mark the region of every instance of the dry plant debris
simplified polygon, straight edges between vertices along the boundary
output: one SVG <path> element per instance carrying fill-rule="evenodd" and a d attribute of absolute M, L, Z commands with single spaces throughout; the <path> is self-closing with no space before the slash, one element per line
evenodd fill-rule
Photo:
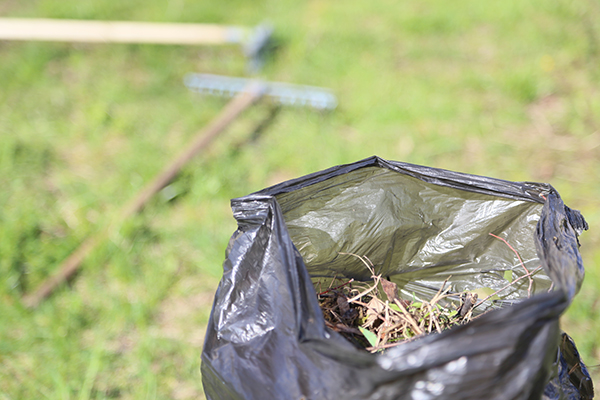
<path fill-rule="evenodd" d="M 327 326 L 331 329 L 341 334 L 358 347 L 375 353 L 430 333 L 439 333 L 456 325 L 467 323 L 472 319 L 472 311 L 490 297 L 509 287 L 522 279 L 529 278 L 541 268 L 537 268 L 516 279 L 486 298 L 478 301 L 478 294 L 468 292 L 450 293 L 450 285 L 446 286 L 447 279 L 430 301 L 407 300 L 399 298 L 397 285 L 389 280 L 375 274 L 373 265 L 367 257 L 349 253 L 341 253 L 359 258 L 372 274 L 373 282 L 357 282 L 352 279 L 333 287 L 333 280 L 330 287 L 316 294 Z M 442 306 L 439 301 L 451 296 L 460 296 L 460 306 L 454 309 Z"/>
<path fill-rule="evenodd" d="M 372 352 L 377 352 L 431 332 L 441 332 L 470 318 L 470 311 L 477 299 L 477 295 L 465 294 L 461 307 L 455 310 L 450 310 L 440 305 L 439 301 L 449 295 L 450 286 L 446 287 L 445 283 L 430 301 L 409 301 L 399 298 L 396 284 L 374 273 L 373 265 L 367 257 L 351 254 L 361 260 L 372 274 L 373 282 L 356 284 L 352 279 L 342 284 L 318 293 L 318 298 L 327 326 L 331 329 L 340 333 L 357 346 Z M 387 300 L 382 300 L 384 294 Z"/>

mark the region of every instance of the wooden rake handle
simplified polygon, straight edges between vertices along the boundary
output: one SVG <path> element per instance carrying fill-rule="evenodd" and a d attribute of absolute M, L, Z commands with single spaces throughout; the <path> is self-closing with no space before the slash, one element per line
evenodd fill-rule
<path fill-rule="evenodd" d="M 264 90 L 259 83 L 251 82 L 245 90 L 232 99 L 218 115 L 201 131 L 196 135 L 188 146 L 165 168 L 147 185 L 140 191 L 134 199 L 121 210 L 119 223 L 140 211 L 152 196 L 166 186 L 179 172 L 183 166 L 199 153 L 208 147 L 213 140 L 232 122 L 244 111 L 263 95 Z M 106 228 L 85 240 L 59 267 L 57 271 L 40 285 L 34 292 L 24 296 L 22 300 L 24 305 L 29 308 L 35 308 L 61 284 L 69 279 L 77 271 L 87 255 L 108 237 L 110 229 Z"/>
<path fill-rule="evenodd" d="M 247 29 L 241 27 L 212 24 L 184 23 L 166 23 L 76 20 L 8 18 L 0 18 L 0 40 L 29 40 L 71 42 L 110 43 L 143 43 L 166 44 L 195 45 L 210 45 L 232 43 L 241 43 L 247 34 Z"/>

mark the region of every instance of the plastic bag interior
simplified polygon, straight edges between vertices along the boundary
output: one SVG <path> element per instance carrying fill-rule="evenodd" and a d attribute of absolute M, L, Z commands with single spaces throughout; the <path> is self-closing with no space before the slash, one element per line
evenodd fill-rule
<path fill-rule="evenodd" d="M 482 293 L 492 293 L 540 266 L 540 262 L 534 241 L 534 235 L 543 204 L 529 200 L 520 200 L 496 194 L 485 194 L 432 183 L 386 168 L 372 166 L 339 175 L 300 189 L 275 195 L 281 207 L 291 239 L 300 253 L 317 288 L 328 287 L 332 278 L 342 279 L 371 280 L 371 273 L 355 255 L 367 257 L 375 267 L 375 274 L 387 277 L 398 284 L 404 298 L 431 298 L 447 279 L 455 292 L 483 289 Z M 498 294 L 502 300 L 514 300 L 527 297 L 530 284 L 529 279 L 522 279 Z M 550 290 L 552 282 L 542 269 L 533 275 L 532 293 Z M 540 193 L 546 188 L 540 186 Z"/>

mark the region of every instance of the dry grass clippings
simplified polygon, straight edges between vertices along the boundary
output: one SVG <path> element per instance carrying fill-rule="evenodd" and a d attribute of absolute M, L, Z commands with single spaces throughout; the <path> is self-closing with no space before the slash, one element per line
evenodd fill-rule
<path fill-rule="evenodd" d="M 399 298 L 397 284 L 374 273 L 373 265 L 367 257 L 350 254 L 360 259 L 372 274 L 373 282 L 356 282 L 352 279 L 333 287 L 333 284 L 327 289 L 316 294 L 328 327 L 341 334 L 357 346 L 372 352 L 377 352 L 423 335 L 435 332 L 440 332 L 470 319 L 470 310 L 475 305 L 477 295 L 465 294 L 461 306 L 454 311 L 440 305 L 439 301 L 455 293 L 449 294 L 450 288 L 445 281 L 442 287 L 430 301 L 410 301 Z"/>
<path fill-rule="evenodd" d="M 396 284 L 381 277 L 377 277 L 378 285 L 388 288 L 380 291 L 377 284 L 355 284 L 351 281 L 344 285 L 318 294 L 318 300 L 324 316 L 326 324 L 329 328 L 341 334 L 357 346 L 372 352 L 377 352 L 423 335 L 435 332 L 440 332 L 453 326 L 468 321 L 470 317 L 470 309 L 475 303 L 477 294 L 470 297 L 465 294 L 461 307 L 456 310 L 450 310 L 441 306 L 438 301 L 448 296 L 449 286 L 445 290 L 440 289 L 431 301 L 410 301 L 399 298 L 395 295 L 389 296 L 392 290 L 397 291 Z M 387 295 L 387 301 L 381 298 L 382 291 Z"/>
<path fill-rule="evenodd" d="M 373 265 L 367 257 L 349 253 L 340 253 L 357 257 L 371 273 L 372 282 L 359 282 L 351 279 L 334 286 L 334 282 L 340 280 L 335 277 L 328 289 L 318 291 L 317 296 L 327 327 L 341 334 L 356 346 L 374 353 L 431 333 L 439 333 L 454 326 L 467 323 L 472 319 L 473 310 L 481 305 L 486 300 L 523 279 L 530 277 L 541 269 L 541 266 L 516 279 L 486 298 L 479 301 L 476 293 L 466 292 L 458 293 L 450 292 L 451 286 L 447 285 L 448 278 L 431 300 L 407 300 L 399 298 L 397 285 L 389 280 L 375 274 Z M 440 301 L 451 296 L 460 298 L 460 304 L 454 309 L 441 305 Z"/>

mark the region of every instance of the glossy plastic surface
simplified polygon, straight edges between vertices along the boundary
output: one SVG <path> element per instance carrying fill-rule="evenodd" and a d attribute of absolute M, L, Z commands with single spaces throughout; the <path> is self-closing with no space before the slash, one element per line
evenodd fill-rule
<path fill-rule="evenodd" d="M 202 379 L 207 398 L 214 399 L 492 399 L 588 399 L 593 391 L 585 368 L 578 368 L 572 382 L 569 371 L 580 358 L 573 344 L 565 358 L 558 321 L 584 280 L 578 236 L 587 226 L 581 214 L 565 206 L 556 191 L 547 184 L 511 182 L 373 158 L 340 166 L 289 181 L 231 202 L 238 227 L 228 246 L 223 276 L 215 297 L 202 356 Z M 397 282 L 404 297 L 430 298 L 449 276 L 454 291 L 484 288 L 495 290 L 507 285 L 507 270 L 513 278 L 526 274 L 519 258 L 529 271 L 541 266 L 532 283 L 532 296 L 528 299 L 529 281 L 527 277 L 500 294 L 501 300 L 481 308 L 496 308 L 465 325 L 394 347 L 378 355 L 357 349 L 338 334 L 326 328 L 313 285 L 335 278 L 369 279 L 370 274 L 357 259 L 339 253 L 352 253 L 369 257 L 378 272 Z"/>

